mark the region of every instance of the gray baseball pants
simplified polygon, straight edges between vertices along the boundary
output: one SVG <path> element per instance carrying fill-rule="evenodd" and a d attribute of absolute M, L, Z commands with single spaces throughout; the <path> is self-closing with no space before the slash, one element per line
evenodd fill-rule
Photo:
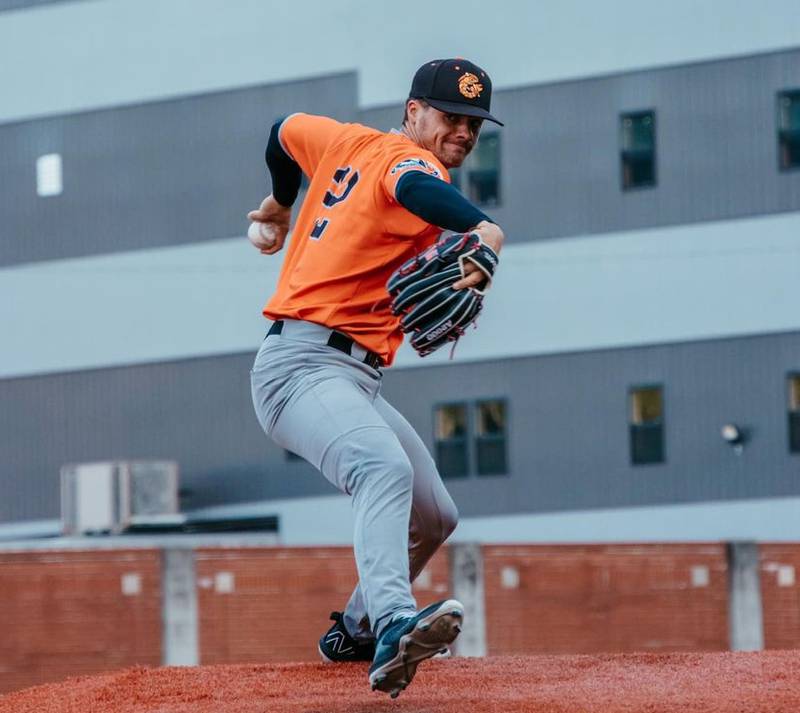
<path fill-rule="evenodd" d="M 280 446 L 301 456 L 315 466 L 339 490 L 351 496 L 354 515 L 354 551 L 359 581 L 344 611 L 344 623 L 350 635 L 363 640 L 377 636 L 394 615 L 417 611 L 410 584 L 456 526 L 458 514 L 454 503 L 444 487 L 433 460 L 421 439 L 402 415 L 380 396 L 381 373 L 360 361 L 365 352 L 355 344 L 352 357 L 326 344 L 332 330 L 309 322 L 285 320 L 282 333 L 265 338 L 250 373 L 255 410 L 263 430 Z"/>

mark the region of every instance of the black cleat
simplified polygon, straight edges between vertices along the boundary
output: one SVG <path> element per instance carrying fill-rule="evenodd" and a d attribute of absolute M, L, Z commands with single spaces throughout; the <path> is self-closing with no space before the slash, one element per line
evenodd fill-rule
<path fill-rule="evenodd" d="M 380 690 L 395 698 L 409 685 L 415 674 L 417 666 L 421 661 L 446 652 L 448 646 L 459 634 L 463 617 L 463 605 L 455 599 L 438 602 L 422 610 L 412 617 L 398 619 L 387 626 L 377 643 L 375 656 L 369 671 L 369 679 L 372 690 Z"/>
<path fill-rule="evenodd" d="M 324 663 L 343 663 L 347 662 L 372 661 L 375 653 L 375 641 L 362 642 L 355 639 L 348 633 L 344 625 L 342 612 L 332 612 L 330 617 L 335 623 L 319 641 L 318 650 Z"/>

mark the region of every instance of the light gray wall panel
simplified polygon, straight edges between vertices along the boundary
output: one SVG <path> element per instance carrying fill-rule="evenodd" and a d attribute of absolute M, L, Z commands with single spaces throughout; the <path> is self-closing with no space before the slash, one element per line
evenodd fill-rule
<path fill-rule="evenodd" d="M 769 213 L 800 210 L 800 171 L 781 173 L 777 169 L 776 92 L 789 88 L 800 88 L 800 50 L 500 91 L 493 97 L 493 113 L 507 123 L 502 130 L 502 205 L 488 211 L 506 230 L 509 241 L 562 237 L 732 218 Z M 655 109 L 657 130 L 657 187 L 625 192 L 620 189 L 619 139 L 619 114 L 642 109 Z M 397 105 L 361 111 L 360 121 L 384 129 L 401 124 L 403 106 Z M 484 130 L 497 130 L 488 123 Z"/>
<path fill-rule="evenodd" d="M 768 3 L 679 0 L 667 4 L 653 0 L 619 0 L 612 5 L 579 1 L 516 2 L 503 6 L 504 12 L 487 13 L 485 3 L 475 0 L 459 3 L 455 17 L 453 3 L 408 0 L 399 13 L 394 3 L 316 0 L 279 4 L 262 0 L 98 0 L 90 2 L 61 3 L 34 11 L 9 13 L 0 25 L 0 57 L 5 68 L 0 120 L 16 120 L 259 84 L 354 69 L 360 76 L 360 97 L 366 106 L 402 100 L 415 69 L 433 54 L 449 55 L 464 52 L 489 70 L 496 86 L 508 87 L 766 51 L 797 46 L 796 0 L 772 0 Z"/>
<path fill-rule="evenodd" d="M 399 370 L 386 372 L 383 394 L 409 419 L 429 446 L 433 445 L 433 405 L 439 403 L 505 396 L 509 403 L 509 475 L 447 480 L 461 513 L 472 516 L 800 495 L 800 457 L 788 454 L 786 419 L 786 373 L 800 368 L 800 332 L 756 337 Z M 58 517 L 58 470 L 63 463 L 122 458 L 174 458 L 180 462 L 184 508 L 246 501 L 333 493 L 332 487 L 305 462 L 292 462 L 260 432 L 250 403 L 249 370 L 253 356 L 248 354 L 0 381 L 0 522 Z M 627 392 L 631 384 L 662 383 L 665 391 L 666 464 L 633 467 L 629 464 Z M 718 429 L 728 421 L 752 429 L 752 441 L 738 457 L 721 438 Z"/>
<path fill-rule="evenodd" d="M 0 12 L 53 4 L 67 2 L 70 0 L 0 0 Z"/>
<path fill-rule="evenodd" d="M 0 266 L 11 264 L 196 242 L 246 234 L 246 212 L 256 207 L 269 190 L 269 179 L 263 157 L 270 127 L 276 118 L 297 111 L 317 111 L 342 120 L 351 120 L 356 102 L 356 79 L 353 73 L 140 105 L 0 126 L 0 186 L 0 212 L 3 216 Z M 36 158 L 49 153 L 62 153 L 64 190 L 59 196 L 38 197 L 36 191 Z"/>

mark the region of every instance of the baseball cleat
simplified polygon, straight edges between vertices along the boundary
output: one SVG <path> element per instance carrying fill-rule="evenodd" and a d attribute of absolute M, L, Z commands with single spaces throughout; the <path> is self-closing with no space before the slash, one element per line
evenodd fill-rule
<path fill-rule="evenodd" d="M 390 693 L 390 697 L 393 699 L 397 698 L 402 690 L 404 690 L 406 686 L 407 685 L 403 684 L 398 687 L 399 688 L 393 689 Z"/>
<path fill-rule="evenodd" d="M 458 636 L 463 618 L 463 605 L 455 599 L 438 602 L 418 612 L 415 616 L 400 618 L 390 623 L 382 633 L 377 643 L 375 656 L 369 671 L 370 689 L 389 693 L 393 699 L 410 684 L 421 661 L 435 656 L 449 653 L 447 646 Z"/>
<path fill-rule="evenodd" d="M 332 612 L 329 618 L 336 623 L 319 639 L 318 650 L 324 663 L 369 662 L 373 660 L 376 648 L 374 641 L 362 642 L 352 637 L 345 629 L 342 612 Z"/>

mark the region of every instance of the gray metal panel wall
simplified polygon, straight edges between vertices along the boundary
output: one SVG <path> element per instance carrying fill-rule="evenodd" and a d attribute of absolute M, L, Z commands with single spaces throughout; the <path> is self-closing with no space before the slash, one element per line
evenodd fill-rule
<path fill-rule="evenodd" d="M 800 85 L 800 50 L 796 50 L 496 92 L 496 114 L 509 120 L 502 132 L 502 205 L 489 211 L 504 226 L 511 241 L 570 236 L 800 210 L 800 171 L 782 173 L 777 170 L 776 91 Z M 384 130 L 401 123 L 401 105 L 358 112 L 355 73 L 0 126 L 0 186 L 0 211 L 3 216 L 0 265 L 184 243 L 244 233 L 246 213 L 269 187 L 262 157 L 268 126 L 276 116 L 304 109 L 346 120 L 355 118 Z M 657 188 L 626 192 L 620 191 L 618 125 L 620 112 L 653 107 L 657 113 Z M 65 192 L 58 197 L 38 198 L 35 192 L 35 159 L 50 151 L 63 153 Z"/>
<path fill-rule="evenodd" d="M 736 499 L 800 494 L 800 456 L 788 453 L 786 373 L 800 368 L 800 333 L 548 356 L 400 371 L 390 377 L 384 394 L 408 417 L 430 444 L 433 431 L 433 403 L 503 397 L 509 401 L 510 477 L 485 476 L 447 482 L 463 515 L 480 515 Z M 630 466 L 628 434 L 628 390 L 631 386 L 655 383 L 664 386 L 666 464 Z M 720 436 L 720 426 L 731 422 L 753 429 L 753 440 L 738 457 Z"/>
<path fill-rule="evenodd" d="M 356 101 L 356 75 L 347 74 L 44 119 L 0 126 L 0 186 L 0 213 L 3 217 L 0 266 L 11 264 L 195 242 L 246 234 L 248 210 L 255 208 L 271 188 L 263 156 L 270 127 L 276 118 L 297 111 L 323 112 L 342 120 L 352 120 Z M 36 194 L 36 158 L 49 153 L 62 153 L 64 188 L 62 195 L 41 198 Z"/>
<path fill-rule="evenodd" d="M 782 173 L 778 170 L 776 124 L 776 92 L 800 86 L 800 50 L 658 69 L 495 92 L 492 112 L 507 123 L 501 132 L 501 206 L 488 211 L 505 229 L 510 241 L 563 237 L 800 210 L 800 171 Z M 620 189 L 619 128 L 620 113 L 655 108 L 657 133 L 657 187 L 625 192 Z M 385 130 L 401 123 L 403 108 L 398 105 L 361 111 L 359 121 Z M 484 131 L 499 130 L 487 122 Z"/>
<path fill-rule="evenodd" d="M 177 459 L 181 469 L 180 478 L 183 508 L 313 493 L 335 492 L 305 461 L 286 462 L 285 453 L 263 436 L 252 409 L 249 375 L 254 356 L 248 354 L 70 373 L 0 381 L 0 522 L 59 516 L 59 468 L 66 463 L 138 458 Z"/>
<path fill-rule="evenodd" d="M 800 332 L 744 338 L 527 358 L 386 372 L 383 394 L 410 420 L 430 447 L 433 442 L 433 404 L 504 396 L 509 402 L 509 475 L 449 480 L 447 484 L 464 516 L 751 498 L 800 494 L 800 457 L 788 454 L 786 373 L 800 368 Z M 286 462 L 285 453 L 260 433 L 250 402 L 249 371 L 253 356 L 248 354 L 0 381 L 0 522 L 58 516 L 58 470 L 63 463 L 122 458 L 176 458 L 181 466 L 185 508 L 260 499 L 331 493 L 333 488 L 305 462 Z M 632 467 L 629 462 L 627 393 L 631 384 L 662 383 L 665 391 L 666 464 Z M 722 441 L 718 429 L 728 421 L 753 429 L 753 440 L 739 457 Z"/>

